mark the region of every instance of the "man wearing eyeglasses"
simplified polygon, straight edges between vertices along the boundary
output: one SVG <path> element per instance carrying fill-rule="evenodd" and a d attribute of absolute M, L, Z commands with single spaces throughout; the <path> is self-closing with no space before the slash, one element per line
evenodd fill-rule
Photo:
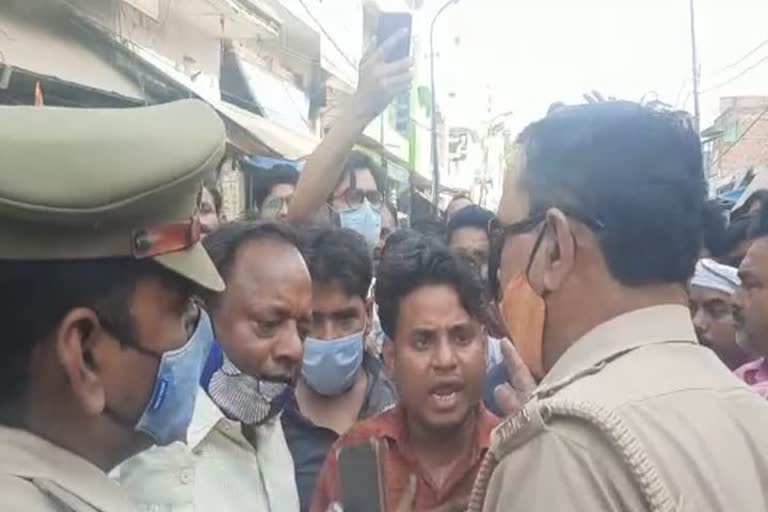
<path fill-rule="evenodd" d="M 329 201 L 329 205 L 337 218 L 340 227 L 354 230 L 364 238 L 371 253 L 379 242 L 382 224 L 383 195 L 381 191 L 385 189 L 383 170 L 374 161 L 371 157 L 360 151 L 351 151 L 342 175 Z"/>
<path fill-rule="evenodd" d="M 518 164 L 506 181 L 497 221 L 490 226 L 499 251 L 498 276 L 504 319 L 523 360 L 540 382 L 530 399 L 494 431 L 494 440 L 475 487 L 469 510 L 502 511 L 686 511 L 767 510 L 768 457 L 763 447 L 768 445 L 768 405 L 737 380 L 711 351 L 698 344 L 688 309 L 686 287 L 700 250 L 705 191 L 699 136 L 684 116 L 627 102 L 612 101 L 559 109 L 521 134 Z M 511 385 L 503 385 L 496 394 L 508 407 L 513 400 Z"/>
<path fill-rule="evenodd" d="M 268 220 L 287 218 L 288 206 L 294 194 L 299 174 L 295 168 L 289 165 L 276 165 L 262 175 L 254 188 L 254 205 L 258 210 L 260 218 Z"/>
<path fill-rule="evenodd" d="M 413 61 L 410 57 L 392 60 L 391 55 L 400 43 L 409 37 L 408 31 L 403 29 L 376 47 L 372 47 L 361 63 L 357 90 L 340 112 L 340 116 L 315 150 L 307 159 L 296 186 L 296 191 L 288 207 L 287 218 L 292 221 L 306 221 L 314 219 L 326 206 L 340 227 L 352 229 L 364 237 L 372 253 L 377 244 L 381 228 L 381 214 L 385 177 L 373 160 L 364 153 L 351 150 L 367 125 L 387 107 L 396 96 L 407 91 L 411 85 Z"/>

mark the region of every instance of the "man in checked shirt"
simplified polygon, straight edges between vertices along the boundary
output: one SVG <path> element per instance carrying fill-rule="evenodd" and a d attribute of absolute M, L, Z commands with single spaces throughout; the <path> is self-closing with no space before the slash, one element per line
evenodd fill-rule
<path fill-rule="evenodd" d="M 380 267 L 375 293 L 382 325 L 388 339 L 383 343 L 386 359 L 392 362 L 393 378 L 401 397 L 398 405 L 374 417 L 359 423 L 333 445 L 319 475 L 311 512 L 325 512 L 334 503 L 344 501 L 338 461 L 339 451 L 352 445 L 371 442 L 377 444 L 378 485 L 382 495 L 378 510 L 397 512 L 403 508 L 403 498 L 407 496 L 406 510 L 461 510 L 465 508 L 480 462 L 490 443 L 490 432 L 499 420 L 484 408 L 481 400 L 486 365 L 487 335 L 483 329 L 487 298 L 479 275 L 465 259 L 453 253 L 439 241 L 417 238 L 404 241 L 385 254 Z M 375 503 L 370 503 L 370 510 L 376 510 Z"/>

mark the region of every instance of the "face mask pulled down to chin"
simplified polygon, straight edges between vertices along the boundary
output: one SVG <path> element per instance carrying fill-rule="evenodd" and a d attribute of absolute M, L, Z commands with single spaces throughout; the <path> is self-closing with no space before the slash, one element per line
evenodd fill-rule
<path fill-rule="evenodd" d="M 240 371 L 223 351 L 220 343 L 216 341 L 213 345 L 201 378 L 200 383 L 212 400 L 222 411 L 229 418 L 248 425 L 258 426 L 275 418 L 284 408 L 288 403 L 291 393 L 291 387 L 288 383 L 255 378 Z"/>

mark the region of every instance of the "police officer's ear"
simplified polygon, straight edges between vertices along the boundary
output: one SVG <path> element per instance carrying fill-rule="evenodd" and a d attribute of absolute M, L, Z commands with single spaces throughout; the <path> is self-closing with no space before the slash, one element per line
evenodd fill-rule
<path fill-rule="evenodd" d="M 81 406 L 86 414 L 93 415 L 101 414 L 105 407 L 106 400 L 104 383 L 101 378 L 99 364 L 100 359 L 99 354 L 104 352 L 104 344 L 108 335 L 101 325 L 94 311 L 87 308 L 76 308 L 69 311 L 59 323 L 53 335 L 57 358 L 62 366 L 74 397 Z"/>
<path fill-rule="evenodd" d="M 558 209 L 552 208 L 546 214 L 546 231 L 543 246 L 545 255 L 543 273 L 543 285 L 546 292 L 551 292 L 559 289 L 572 270 L 575 263 L 575 240 L 572 232 L 571 219 Z"/>

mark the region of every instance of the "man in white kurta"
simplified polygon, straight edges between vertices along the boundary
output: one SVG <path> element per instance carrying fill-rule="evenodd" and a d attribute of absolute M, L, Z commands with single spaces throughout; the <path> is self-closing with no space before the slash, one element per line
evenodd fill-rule
<path fill-rule="evenodd" d="M 141 510 L 148 512 L 179 512 L 196 510 L 221 512 L 248 510 L 279 512 L 298 511 L 299 507 L 292 460 L 278 416 L 261 425 L 251 427 L 227 418 L 201 388 L 198 393 L 193 421 L 188 431 L 187 444 L 177 442 L 167 447 L 155 447 L 128 460 L 115 471 L 114 477 L 132 496 Z"/>

